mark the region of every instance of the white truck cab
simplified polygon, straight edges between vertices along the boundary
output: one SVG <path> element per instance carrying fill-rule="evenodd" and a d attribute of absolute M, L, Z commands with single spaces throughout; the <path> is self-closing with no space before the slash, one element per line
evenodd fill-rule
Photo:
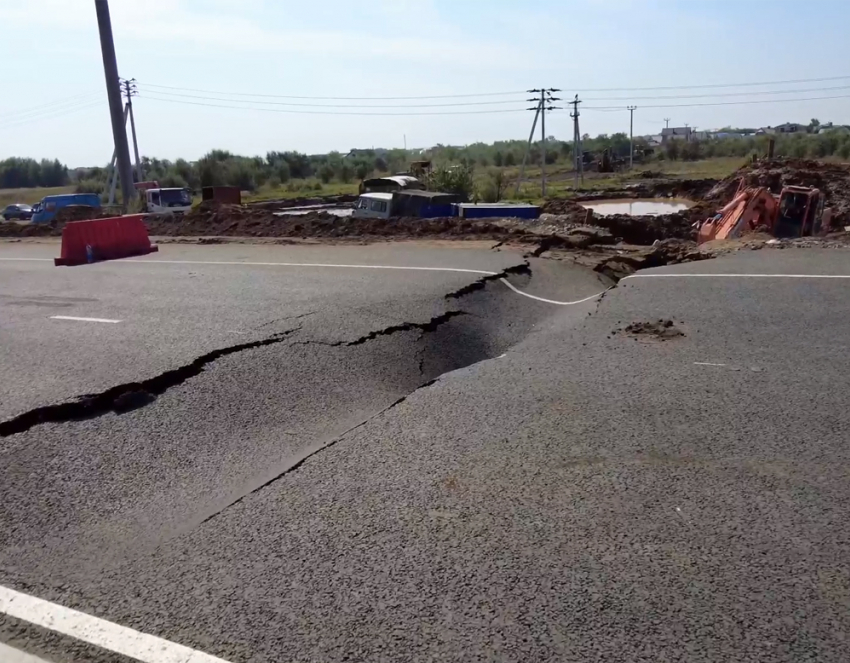
<path fill-rule="evenodd" d="M 393 193 L 383 193 L 375 192 L 361 194 L 355 204 L 352 216 L 356 218 L 391 218 Z"/>
<path fill-rule="evenodd" d="M 190 211 L 192 207 L 192 195 L 189 189 L 182 188 L 152 188 L 144 191 L 146 212 L 153 214 L 182 214 Z"/>

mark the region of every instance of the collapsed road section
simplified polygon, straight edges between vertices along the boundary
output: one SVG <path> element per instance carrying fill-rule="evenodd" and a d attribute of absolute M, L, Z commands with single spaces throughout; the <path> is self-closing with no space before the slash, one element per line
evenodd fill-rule
<path fill-rule="evenodd" d="M 343 303 L 258 328 L 255 339 L 214 350 L 165 372 L 22 413 L 0 424 L 5 463 L 0 471 L 0 503 L 15 507 L 0 510 L 4 527 L 21 533 L 13 556 L 0 551 L 0 567 L 17 575 L 48 568 L 64 576 L 83 574 L 153 548 L 197 526 L 339 440 L 342 435 L 452 372 L 504 354 L 554 315 L 564 316 L 564 309 L 519 296 L 498 280 L 509 278 L 514 287 L 547 293 L 552 268 L 582 273 L 583 284 L 574 296 L 588 296 L 605 289 L 604 278 L 571 265 L 548 264 L 541 282 L 536 281 L 533 258 L 460 284 L 454 275 L 451 286 L 416 304 L 421 313 L 393 319 L 395 304 L 390 300 L 369 331 L 329 337 L 326 331 L 339 318 L 364 315 L 359 306 L 349 311 Z M 583 320 L 595 304 L 574 307 L 576 323 Z M 63 538 L 41 545 L 59 527 Z"/>

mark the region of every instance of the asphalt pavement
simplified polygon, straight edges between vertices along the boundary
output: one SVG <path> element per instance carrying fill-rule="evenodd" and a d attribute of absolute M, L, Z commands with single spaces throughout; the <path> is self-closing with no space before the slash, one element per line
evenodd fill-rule
<path fill-rule="evenodd" d="M 174 380 L 145 400 L 40 424 L 0 438 L 0 586 L 228 661 L 845 661 L 850 627 L 850 482 L 846 401 L 850 256 L 842 250 L 766 250 L 644 272 L 607 290 L 596 274 L 565 261 L 526 260 L 517 252 L 434 244 L 345 247 L 167 246 L 153 259 L 60 270 L 37 260 L 50 246 L 0 245 L 4 419 L 134 380 L 156 391 L 156 376 L 175 369 Z M 25 619 L 0 614 L 0 641 L 57 663 L 133 660 Z M 626 332 L 629 323 L 668 320 L 683 334 L 666 340 Z M 366 267 L 413 266 L 501 273 L 521 292 L 569 306 L 528 298 L 477 272 L 383 270 Z M 184 370 L 199 356 L 249 343 L 265 343 L 213 357 L 198 370 Z M 57 315 L 121 320 L 117 324 L 52 319 Z M 61 296 L 77 300 L 55 310 L 45 303 Z M 280 263 L 343 265 L 350 267 L 297 267 Z"/>

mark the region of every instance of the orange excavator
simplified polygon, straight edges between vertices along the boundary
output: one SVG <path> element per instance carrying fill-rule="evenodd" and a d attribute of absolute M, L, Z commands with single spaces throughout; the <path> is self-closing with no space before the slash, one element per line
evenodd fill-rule
<path fill-rule="evenodd" d="M 698 244 L 717 239 L 734 239 L 744 234 L 762 229 L 778 238 L 788 238 L 815 235 L 820 232 L 823 218 L 824 197 L 820 190 L 806 187 L 786 186 L 777 197 L 764 187 L 745 187 L 742 181 L 734 198 L 713 217 L 699 223 L 698 232 Z"/>

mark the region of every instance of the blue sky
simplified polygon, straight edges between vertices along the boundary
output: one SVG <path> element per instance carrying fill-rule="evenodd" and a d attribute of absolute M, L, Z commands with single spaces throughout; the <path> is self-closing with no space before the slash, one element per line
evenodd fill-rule
<path fill-rule="evenodd" d="M 666 116 L 672 124 L 712 128 L 728 125 L 767 125 L 812 118 L 850 124 L 850 44 L 843 33 L 850 20 L 850 4 L 843 0 L 796 2 L 785 0 L 399 0 L 297 2 L 284 0 L 110 0 L 120 75 L 138 79 L 142 95 L 135 102 L 140 148 L 145 156 L 197 158 L 213 147 L 250 155 L 290 149 L 313 153 L 373 146 L 414 147 L 528 137 L 532 112 L 414 116 L 313 115 L 316 108 L 265 104 L 264 109 L 307 111 L 295 114 L 185 104 L 255 105 L 259 102 L 340 105 L 323 112 L 350 112 L 352 105 L 414 106 L 358 110 L 397 113 L 523 109 L 525 94 L 414 101 L 347 101 L 246 97 L 193 91 L 320 97 L 394 97 L 512 92 L 542 86 L 562 88 L 561 96 L 586 98 L 581 131 L 593 134 L 628 130 L 628 112 L 591 109 L 636 104 L 635 133 L 658 133 Z M 0 156 L 58 157 L 72 166 L 102 164 L 110 159 L 112 144 L 93 0 L 0 0 L 0 25 L 4 25 L 4 65 L 0 70 Z M 671 107 L 676 104 L 834 96 L 840 99 L 707 107 Z M 842 80 L 754 87 L 688 89 L 684 86 L 846 77 Z M 567 138 L 572 130 L 567 110 L 548 115 L 547 134 Z M 797 95 L 725 96 L 719 95 L 810 89 Z M 458 107 L 421 105 L 486 101 L 501 103 Z M 637 91 L 635 87 L 679 87 L 671 90 Z M 700 94 L 704 96 L 664 100 L 657 97 Z M 606 87 L 631 90 L 592 92 Z"/>

